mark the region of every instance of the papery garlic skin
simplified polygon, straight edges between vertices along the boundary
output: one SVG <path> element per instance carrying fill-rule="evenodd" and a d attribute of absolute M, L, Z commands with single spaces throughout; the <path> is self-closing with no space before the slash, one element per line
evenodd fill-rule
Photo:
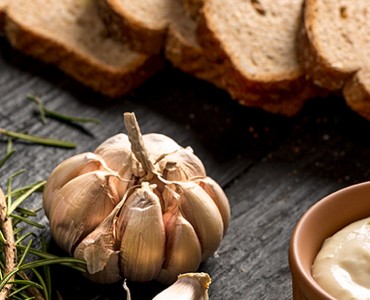
<path fill-rule="evenodd" d="M 121 242 L 120 249 L 120 259 L 121 269 L 123 273 L 128 278 L 135 281 L 148 281 L 157 278 L 162 266 L 165 256 L 165 232 L 160 201 L 158 197 L 152 190 L 148 183 L 144 182 L 141 187 L 135 190 L 127 200 L 123 207 L 122 214 L 117 218 L 116 235 Z"/>
<path fill-rule="evenodd" d="M 131 149 L 131 145 L 126 134 L 121 133 L 113 136 L 109 138 L 102 143 L 95 149 L 94 153 L 100 156 L 111 169 L 117 172 L 121 172 L 123 168 L 129 169 L 130 165 L 131 155 L 132 154 Z"/>
<path fill-rule="evenodd" d="M 164 179 L 171 181 L 187 181 L 192 179 L 206 176 L 206 172 L 202 162 L 198 157 L 194 155 L 193 150 L 189 147 L 183 148 L 173 153 L 167 155 L 162 158 L 158 163 L 159 171 L 163 176 Z"/>
<path fill-rule="evenodd" d="M 222 188 L 218 185 L 218 183 L 211 178 L 207 176 L 203 178 L 198 180 L 197 182 L 202 188 L 212 199 L 218 208 L 222 218 L 224 227 L 224 235 L 226 232 L 230 221 L 231 213 L 228 199 Z"/>
<path fill-rule="evenodd" d="M 71 254 L 74 248 L 79 241 L 97 227 L 113 209 L 119 200 L 117 192 L 114 186 L 109 181 L 111 177 L 116 175 L 109 172 L 103 171 L 94 171 L 79 176 L 73 179 L 66 184 L 56 193 L 55 198 L 56 203 L 53 210 L 50 213 L 50 225 L 52 234 L 55 240 L 60 247 Z"/>
<path fill-rule="evenodd" d="M 54 169 L 47 182 L 44 189 L 43 204 L 44 210 L 47 217 L 49 217 L 50 212 L 55 204 L 55 194 L 67 183 L 76 177 L 83 174 L 93 171 L 107 169 L 105 162 L 101 157 L 93 153 L 88 152 L 86 153 L 82 153 L 71 157 L 67 159 L 61 163 Z"/>
<path fill-rule="evenodd" d="M 133 114 L 125 114 L 125 125 L 129 135 L 122 133 L 112 136 L 98 146 L 94 152 L 88 152 L 76 155 L 59 164 L 50 175 L 45 188 L 43 201 L 46 215 L 49 219 L 52 236 L 61 248 L 72 255 L 86 261 L 87 277 L 96 282 L 103 283 L 112 283 L 124 278 L 135 281 L 157 280 L 163 283 L 172 284 L 180 273 L 195 272 L 201 263 L 210 257 L 217 251 L 230 221 L 230 208 L 228 200 L 221 187 L 207 175 L 203 164 L 190 147 L 183 148 L 167 136 L 155 133 L 142 135 Z"/>
<path fill-rule="evenodd" d="M 119 264 L 119 251 L 116 244 L 116 240 L 114 234 L 114 221 L 122 204 L 122 200 L 112 211 L 106 219 L 92 232 L 84 238 L 74 251 L 73 256 L 86 261 L 87 272 L 84 275 L 94 282 L 103 283 L 115 283 L 121 279 Z"/>
<path fill-rule="evenodd" d="M 202 260 L 202 251 L 200 243 L 196 233 L 192 226 L 182 215 L 179 204 L 175 203 L 167 209 L 163 216 L 166 232 L 166 257 L 159 275 L 158 280 L 164 283 L 169 283 L 174 282 L 179 274 L 185 272 L 190 272 L 194 270 L 197 270 Z"/>
<path fill-rule="evenodd" d="M 190 222 L 198 236 L 202 250 L 202 260 L 205 260 L 213 255 L 219 247 L 223 236 L 224 228 L 223 221 L 220 212 L 211 197 L 197 184 L 193 182 L 186 182 L 181 185 L 180 190 L 181 190 L 180 197 L 180 206 L 185 218 Z"/>

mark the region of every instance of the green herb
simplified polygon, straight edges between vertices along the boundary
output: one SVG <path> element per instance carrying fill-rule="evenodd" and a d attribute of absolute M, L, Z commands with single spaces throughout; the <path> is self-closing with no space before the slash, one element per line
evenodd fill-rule
<path fill-rule="evenodd" d="M 81 260 L 68 257 L 59 257 L 49 253 L 46 250 L 46 244 L 43 240 L 41 250 L 32 248 L 32 232 L 24 232 L 24 228 L 17 226 L 21 224 L 27 224 L 33 227 L 41 228 L 44 226 L 28 218 L 36 217 L 36 211 L 32 211 L 20 206 L 35 192 L 40 190 L 45 185 L 45 181 L 41 181 L 13 190 L 12 185 L 14 178 L 25 172 L 25 169 L 11 175 L 8 180 L 6 196 L 0 188 L 0 300 L 11 299 L 19 299 L 24 300 L 26 299 L 51 300 L 51 279 L 49 266 L 53 264 L 59 264 L 82 271 L 85 263 Z"/>
<path fill-rule="evenodd" d="M 6 154 L 5 155 L 0 161 L 0 168 L 4 165 L 9 158 L 15 153 L 15 149 L 13 147 L 12 139 L 8 139 L 7 148 Z"/>
<path fill-rule="evenodd" d="M 84 118 L 62 114 L 58 112 L 50 110 L 42 103 L 39 97 L 32 95 L 28 95 L 27 98 L 35 103 L 37 106 L 43 123 L 46 124 L 46 117 L 50 117 L 59 120 L 67 122 L 88 123 L 92 123 L 99 124 L 101 123 L 99 119 L 93 118 Z"/>
<path fill-rule="evenodd" d="M 11 131 L 7 130 L 3 128 L 0 128 L 0 134 L 13 138 L 19 139 L 33 143 L 38 144 L 49 146 L 52 146 L 64 148 L 75 148 L 77 144 L 67 141 L 42 137 Z"/>

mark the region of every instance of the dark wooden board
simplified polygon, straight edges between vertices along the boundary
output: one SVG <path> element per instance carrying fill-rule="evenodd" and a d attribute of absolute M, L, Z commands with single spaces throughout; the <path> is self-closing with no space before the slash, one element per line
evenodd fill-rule
<path fill-rule="evenodd" d="M 28 171 L 15 179 L 14 186 L 18 186 L 45 179 L 59 162 L 74 154 L 92 150 L 105 139 L 119 132 L 123 132 L 122 112 L 135 111 L 143 133 L 156 132 L 168 135 L 184 146 L 191 146 L 205 164 L 208 174 L 221 184 L 228 196 L 231 204 L 232 216 L 230 227 L 217 254 L 201 266 L 200 270 L 208 272 L 213 277 L 209 293 L 211 299 L 291 299 L 291 282 L 288 261 L 288 249 L 290 236 L 296 223 L 305 210 L 322 197 L 342 187 L 368 180 L 370 173 L 370 123 L 351 111 L 340 96 L 313 100 L 307 103 L 300 114 L 292 118 L 273 115 L 254 108 L 243 107 L 230 99 L 226 93 L 206 83 L 168 67 L 127 96 L 114 100 L 108 99 L 89 90 L 54 68 L 27 57 L 13 50 L 4 39 L 0 39 L 0 127 L 45 136 L 70 140 L 78 143 L 77 149 L 70 150 L 34 145 L 15 141 L 14 146 L 17 151 L 0 171 L 0 186 L 5 189 L 8 176 L 21 168 Z M 102 286 L 90 283 L 78 273 L 57 266 L 53 270 L 54 288 L 63 299 L 125 299 L 121 285 Z M 77 127 L 51 120 L 45 126 L 41 122 L 33 103 L 26 99 L 27 94 L 38 95 L 49 108 L 64 113 L 86 117 L 95 117 L 103 120 L 101 125 L 88 124 Z M 133 299 L 150 299 L 164 287 L 156 283 L 137 284 L 130 283 Z M 46 237 L 50 243 L 50 251 L 63 255 L 50 238 L 47 220 L 41 210 L 38 219 L 46 228 L 34 233 Z M 35 195 L 29 205 L 35 208 L 41 207 L 41 195 Z M 5 154 L 6 138 L 0 138 L 0 151 Z"/>

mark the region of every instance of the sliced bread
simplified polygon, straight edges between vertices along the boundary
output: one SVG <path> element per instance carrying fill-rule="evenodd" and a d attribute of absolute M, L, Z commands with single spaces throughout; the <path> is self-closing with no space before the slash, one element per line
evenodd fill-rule
<path fill-rule="evenodd" d="M 223 80 L 223 75 L 220 68 L 217 67 L 217 62 L 213 63 L 206 58 L 196 38 L 196 23 L 186 12 L 182 4 L 182 0 L 173 0 L 171 5 L 176 6 L 172 10 L 173 12 L 171 21 L 168 28 L 165 44 L 165 56 L 172 64 L 174 66 L 185 72 L 195 76 L 198 78 L 206 80 L 219 87 L 224 87 Z"/>
<path fill-rule="evenodd" d="M 203 4 L 203 0 L 183 0 L 182 3 L 186 14 L 191 17 L 191 18 L 196 19 L 197 17 L 198 16 Z"/>
<path fill-rule="evenodd" d="M 229 66 L 225 59 L 217 55 L 208 55 L 208 51 L 199 44 L 197 36 L 197 24 L 195 20 L 200 12 L 201 1 L 197 0 L 183 0 L 183 11 L 177 9 L 177 14 L 170 23 L 166 40 L 165 55 L 168 60 L 176 67 L 186 72 L 211 83 L 229 92 L 232 97 L 243 105 L 249 106 L 258 107 L 270 112 L 291 116 L 299 112 L 306 101 L 317 94 L 316 89 L 311 82 L 305 81 L 302 69 L 298 66 L 297 76 L 291 84 L 296 84 L 300 86 L 289 88 L 273 89 L 267 86 L 270 82 L 262 83 L 265 86 L 258 89 L 254 88 L 243 78 L 230 76 Z M 294 57 L 294 52 L 289 55 Z"/>
<path fill-rule="evenodd" d="M 0 33 L 2 33 L 3 32 L 4 22 L 5 11 L 8 0 L 0 0 Z"/>
<path fill-rule="evenodd" d="M 173 0 L 142 0 L 138 1 L 128 0 L 98 0 L 101 15 L 112 35 L 122 41 L 128 42 L 133 49 L 140 52 L 157 54 L 162 51 L 166 32 L 170 19 L 170 12 L 168 8 Z"/>
<path fill-rule="evenodd" d="M 135 1 L 125 0 L 99 0 L 101 14 L 114 36 L 130 44 L 133 49 L 149 53 L 158 53 L 164 48 L 165 56 L 173 65 L 188 73 L 205 80 L 225 90 L 235 99 L 244 105 L 259 107 L 271 112 L 287 115 L 294 115 L 301 109 L 306 100 L 312 96 L 311 84 L 306 82 L 303 70 L 297 61 L 295 49 L 295 38 L 302 11 L 302 0 L 295 0 L 292 5 L 281 0 L 281 4 L 266 0 L 266 11 L 262 13 L 262 3 L 237 0 L 156 0 Z M 231 53 L 223 52 L 222 40 L 225 34 L 230 36 L 225 42 Z M 252 15 L 250 22 L 245 22 L 245 16 Z M 220 48 L 218 52 L 214 52 L 215 44 Z M 217 24 L 217 30 L 213 31 L 213 23 Z M 237 26 L 241 28 L 237 33 L 233 32 Z M 255 34 L 247 35 L 251 29 Z M 197 36 L 197 26 L 201 28 Z M 286 6 L 281 12 L 280 6 Z M 221 32 L 215 33 L 219 28 Z M 270 35 L 265 33 L 271 31 Z"/>
<path fill-rule="evenodd" d="M 299 52 L 306 71 L 313 79 L 315 83 L 327 89 L 335 91 L 342 91 L 347 104 L 355 111 L 366 118 L 370 119 L 370 37 L 370 24 L 369 20 L 370 10 L 369 1 L 363 0 L 357 1 L 345 0 L 341 1 L 329 0 L 307 0 L 305 4 L 304 23 L 300 36 L 301 42 L 301 46 Z"/>
<path fill-rule="evenodd" d="M 98 15 L 95 1 L 81 0 L 12 0 L 8 5 L 6 12 L 5 25 L 5 32 L 12 45 L 16 48 L 47 63 L 53 64 L 82 83 L 101 93 L 111 97 L 116 97 L 127 93 L 157 72 L 163 67 L 163 60 L 159 56 L 147 55 L 131 51 L 127 45 L 114 40 L 107 35 L 104 25 Z"/>
<path fill-rule="evenodd" d="M 304 71 L 296 56 L 296 35 L 300 24 L 303 0 L 294 0 L 290 1 L 282 0 L 275 1 L 265 0 L 240 1 L 230 0 L 203 0 L 204 4 L 199 16 L 198 29 L 198 39 L 205 53 L 211 60 L 222 61 L 225 73 L 230 79 L 236 83 L 233 88 L 240 89 L 233 94 L 242 94 L 246 92 L 256 92 L 261 93 L 283 91 L 289 92 L 300 91 L 306 83 Z"/>

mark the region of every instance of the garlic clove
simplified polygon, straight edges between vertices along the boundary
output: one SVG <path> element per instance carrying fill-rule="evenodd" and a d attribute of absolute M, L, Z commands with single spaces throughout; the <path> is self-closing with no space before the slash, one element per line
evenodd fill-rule
<path fill-rule="evenodd" d="M 120 174 L 120 178 L 115 179 L 116 181 L 117 188 L 120 192 L 120 197 L 122 197 L 126 190 L 135 183 L 134 172 L 132 168 L 132 159 L 131 144 L 126 134 L 121 133 L 113 136 L 109 138 L 102 143 L 95 149 L 94 153 L 95 153 L 102 157 L 108 166 L 110 168 Z"/>
<path fill-rule="evenodd" d="M 229 225 L 231 215 L 230 206 L 228 199 L 224 191 L 223 190 L 216 181 L 209 177 L 205 177 L 196 182 L 207 192 L 207 193 L 213 200 L 218 208 L 221 214 L 224 226 L 224 234 L 225 234 Z"/>
<path fill-rule="evenodd" d="M 159 160 L 164 156 L 174 152 L 183 148 L 171 138 L 165 135 L 156 133 L 147 133 L 149 134 L 144 134 L 142 137 L 146 148 L 150 150 L 149 154 L 150 158 L 153 162 L 155 162 Z"/>
<path fill-rule="evenodd" d="M 105 163 L 101 157 L 95 154 L 90 152 L 86 152 L 71 157 L 65 160 L 58 165 L 53 171 L 49 177 L 45 186 L 43 194 L 43 205 L 45 213 L 48 218 L 55 202 L 55 195 L 57 191 L 61 188 L 68 182 L 74 178 L 82 174 L 93 171 L 105 169 L 107 167 Z"/>
<path fill-rule="evenodd" d="M 96 148 L 94 152 L 102 157 L 108 166 L 113 170 L 119 172 L 123 166 L 129 166 L 131 162 L 131 145 L 128 138 L 126 134 L 121 133 L 113 136 L 109 138 L 102 143 Z"/>
<path fill-rule="evenodd" d="M 198 268 L 202 259 L 202 253 L 200 243 L 196 234 L 196 233 L 190 223 L 182 216 L 178 206 L 176 205 L 167 210 L 163 216 L 166 232 L 166 257 L 160 274 L 157 280 L 162 283 L 171 284 L 177 279 L 178 274 L 183 273 L 196 271 Z"/>
<path fill-rule="evenodd" d="M 121 240 L 120 251 L 120 259 L 121 271 L 124 277 L 130 280 L 137 281 L 147 281 L 157 278 L 164 260 L 165 250 L 165 231 L 162 216 L 162 210 L 159 197 L 153 191 L 148 182 L 143 182 L 140 188 L 138 188 L 128 197 L 116 222 L 116 237 Z"/>
<path fill-rule="evenodd" d="M 180 192 L 180 208 L 185 218 L 190 222 L 198 236 L 202 249 L 202 261 L 204 261 L 215 253 L 221 242 L 223 235 L 223 221 L 220 212 L 210 196 L 197 184 L 194 182 L 187 182 L 181 183 Z"/>
<path fill-rule="evenodd" d="M 74 257 L 84 260 L 86 263 L 87 272 L 83 274 L 92 281 L 95 282 L 104 284 L 115 283 L 121 279 L 119 267 L 119 252 L 113 232 L 114 223 L 115 215 L 116 217 L 117 206 L 104 221 L 92 232 L 86 237 L 82 241 L 77 247 L 74 252 Z"/>
<path fill-rule="evenodd" d="M 172 299 L 181 300 L 209 300 L 208 292 L 209 286 L 211 282 L 210 276 L 206 273 L 200 272 L 202 273 L 188 273 L 179 275 L 177 281 L 172 285 L 154 297 L 153 300 L 174 300 Z"/>
<path fill-rule="evenodd" d="M 108 171 L 94 171 L 79 176 L 73 179 L 63 186 L 56 194 L 54 209 L 50 213 L 50 226 L 52 234 L 55 240 L 60 247 L 71 254 L 76 244 L 84 238 L 88 234 L 94 230 L 110 213 L 119 201 L 117 190 L 112 184 L 110 179 L 116 177 L 117 175 Z"/>
<path fill-rule="evenodd" d="M 163 175 L 163 178 L 170 181 L 185 181 L 190 180 L 196 177 L 202 177 L 206 176 L 206 172 L 203 164 L 199 158 L 195 155 L 190 147 L 186 147 L 188 148 L 183 148 L 165 156 L 158 162 L 160 171 Z"/>

